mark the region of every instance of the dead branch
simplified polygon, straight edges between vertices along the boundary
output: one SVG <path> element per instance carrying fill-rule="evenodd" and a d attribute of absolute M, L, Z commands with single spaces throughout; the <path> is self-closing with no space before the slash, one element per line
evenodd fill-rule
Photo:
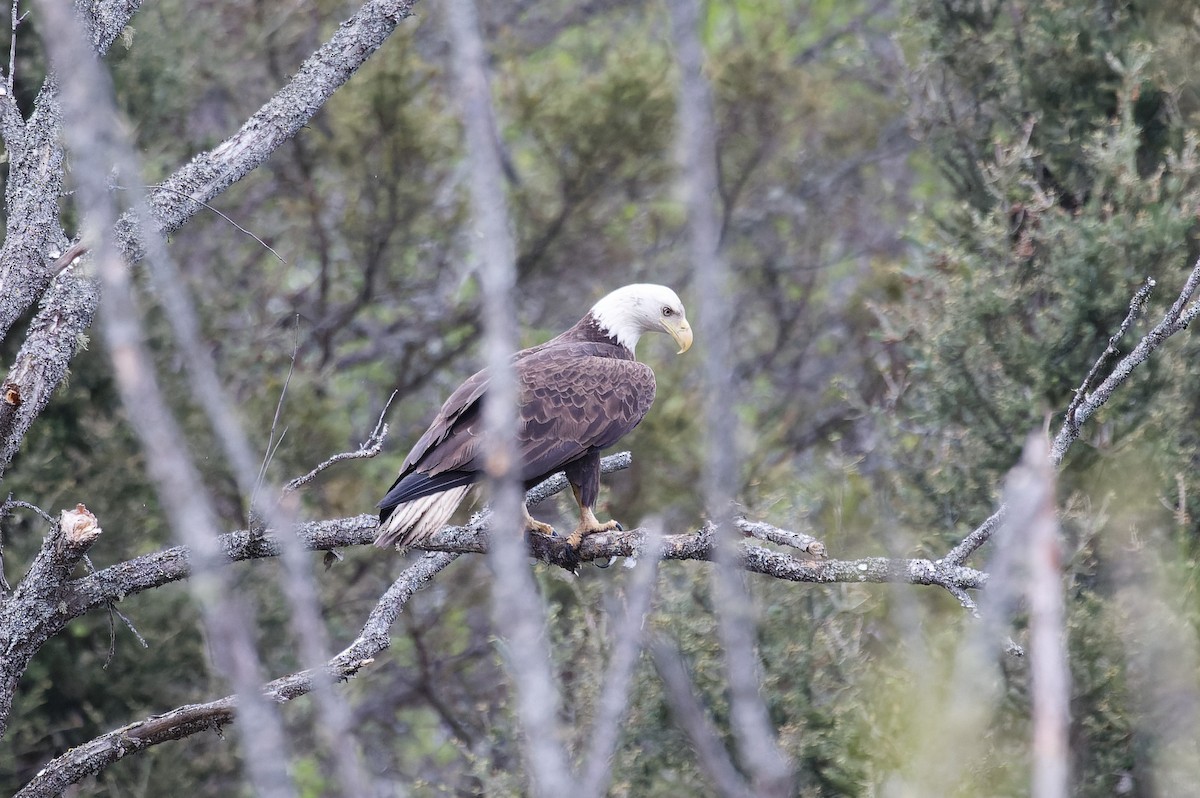
<path fill-rule="evenodd" d="M 5 653 L 0 659 L 0 737 L 4 734 L 17 685 L 31 659 L 48 639 L 63 627 L 63 602 L 70 591 L 69 582 L 71 574 L 100 534 L 100 528 L 94 516 L 81 505 L 74 511 L 63 511 L 60 523 L 54 523 L 33 560 L 26 575 L 11 594 L 0 597 L 0 649 Z"/>
<path fill-rule="evenodd" d="M 220 729 L 236 720 L 238 704 L 235 696 L 227 696 L 211 702 L 187 705 L 129 724 L 74 748 L 51 761 L 16 795 L 20 798 L 47 798 L 58 795 L 84 778 L 99 772 L 125 756 L 164 742 L 181 739 L 203 731 Z M 404 606 L 414 593 L 457 558 L 454 554 L 426 554 L 403 572 L 376 604 L 356 639 L 326 665 L 324 679 L 339 682 L 346 681 L 374 662 L 375 656 L 389 646 L 389 630 Z M 267 700 L 282 704 L 309 693 L 319 681 L 311 669 L 277 679 L 265 685 L 263 692 Z"/>
<path fill-rule="evenodd" d="M 78 213 L 84 220 L 84 239 L 93 242 L 95 268 L 105 295 L 104 323 L 101 328 L 121 400 L 146 455 L 148 470 L 177 539 L 195 554 L 197 578 L 188 583 L 200 609 L 216 665 L 241 696 L 242 710 L 256 734 L 239 736 L 249 782 L 258 795 L 287 798 L 296 792 L 287 768 L 286 737 L 278 711 L 257 694 L 263 678 L 249 605 L 235 588 L 213 537 L 217 516 L 181 430 L 164 397 L 147 346 L 131 276 L 112 235 L 120 214 L 109 180 L 112 170 L 128 179 L 139 173 L 135 156 L 118 121 L 111 82 L 96 53 L 89 46 L 71 4 L 65 0 L 40 0 L 43 42 L 61 86 L 65 142 L 70 153 Z M 158 269 L 169 268 L 161 240 L 144 237 Z M 147 218 L 137 202 L 133 215 L 141 222 Z M 172 306 L 170 316 L 175 317 L 180 309 Z M 160 290 L 169 281 L 159 280 Z"/>
<path fill-rule="evenodd" d="M 811 536 L 803 533 L 784 530 L 761 521 L 753 521 L 743 518 L 737 518 L 734 523 L 737 529 L 749 536 L 769 542 L 791 547 L 817 558 L 824 558 L 828 557 L 826 547 L 822 542 Z"/>
<path fill-rule="evenodd" d="M 743 544 L 739 547 L 739 564 L 744 570 L 785 581 L 815 583 L 897 583 L 940 587 L 944 589 L 979 590 L 988 584 L 988 574 L 973 568 L 951 565 L 944 560 L 873 558 L 816 561 L 797 558 L 759 546 Z M 109 602 L 190 577 L 191 572 L 188 548 L 177 546 L 108 567 L 70 583 L 59 628 L 67 622 Z M 295 531 L 308 550 L 325 551 L 373 544 L 379 520 L 373 515 L 366 515 L 302 524 Z M 638 557 L 644 547 L 646 529 L 588 536 L 580 550 L 581 561 L 606 561 L 614 557 Z M 483 554 L 488 550 L 489 531 L 484 524 L 445 527 L 421 548 L 427 551 Z M 219 543 L 231 562 L 280 556 L 281 549 L 274 535 L 242 530 L 219 536 Z M 713 550 L 710 527 L 695 533 L 664 535 L 661 556 L 662 560 L 712 560 Z M 530 553 L 542 562 L 568 569 L 572 568 L 555 539 L 530 536 Z"/>
<path fill-rule="evenodd" d="M 1070 445 L 1078 438 L 1081 425 L 1109 400 L 1114 392 L 1130 375 L 1135 368 L 1150 357 L 1169 338 L 1187 328 L 1200 312 L 1200 301 L 1192 301 L 1200 284 L 1200 259 L 1192 269 L 1175 301 L 1157 325 L 1145 335 L 1132 351 L 1118 362 L 1096 389 L 1081 400 L 1077 397 L 1051 447 L 1050 460 L 1056 467 L 1060 465 Z M 1131 302 L 1130 315 L 1134 314 L 1138 296 L 1154 287 L 1154 282 L 1148 281 Z"/>
<path fill-rule="evenodd" d="M 1117 332 L 1111 336 L 1105 350 L 1096 361 L 1075 392 L 1074 396 L 1066 411 L 1066 423 L 1077 429 L 1076 411 L 1103 370 L 1119 352 L 1118 345 L 1133 323 L 1142 313 L 1147 300 L 1157 282 L 1152 278 L 1147 278 L 1140 289 L 1136 292 L 1130 303 L 1128 312 Z"/>
<path fill-rule="evenodd" d="M 4 382 L 19 389 L 20 406 L 0 404 L 0 477 L 31 426 L 67 373 L 67 367 L 92 323 L 100 298 L 94 280 L 69 271 L 51 281 L 44 259 L 48 251 L 53 258 L 66 249 L 67 238 L 58 220 L 63 183 L 62 112 L 53 75 L 42 88 L 28 121 L 22 121 L 11 96 L 0 97 L 0 129 L 9 153 L 7 229 L 22 234 L 6 236 L 0 258 L 0 336 L 40 298 L 42 304 Z M 263 163 L 282 144 L 296 134 L 412 12 L 412 0 L 369 0 L 302 65 L 297 74 L 232 136 L 177 170 L 151 199 L 151 216 L 161 234 L 175 231 L 214 198 Z M 84 16 L 93 42 L 102 55 L 141 4 L 131 1 L 113 0 L 90 5 Z M 128 213 L 117 223 L 117 241 L 128 263 L 138 262 L 143 254 L 138 220 Z"/>
<path fill-rule="evenodd" d="M 383 420 L 390 405 L 396 394 L 394 392 L 382 410 L 376 425 L 366 440 L 355 451 L 338 453 L 319 464 L 309 472 L 286 483 L 281 490 L 284 495 L 291 493 L 315 479 L 321 472 L 338 463 L 348 460 L 373 458 L 381 452 L 383 443 L 389 431 L 388 426 Z"/>
<path fill-rule="evenodd" d="M 1116 345 L 1141 312 L 1150 293 L 1157 284 L 1153 279 L 1147 279 L 1131 300 L 1128 312 L 1118 331 L 1110 338 L 1108 346 L 1086 376 L 1067 409 L 1063 423 L 1050 448 L 1049 459 L 1055 469 L 1060 466 L 1069 448 L 1078 438 L 1083 424 L 1108 401 L 1116 390 L 1130 375 L 1135 368 L 1146 360 L 1172 336 L 1186 329 L 1200 314 L 1200 301 L 1192 301 L 1200 284 L 1200 259 L 1192 269 L 1175 301 L 1157 325 L 1143 337 L 1130 353 L 1118 361 L 1108 374 L 1090 394 L 1087 389 L 1101 374 L 1116 352 Z M 1006 507 L 1002 504 L 997 510 L 950 551 L 944 559 L 949 565 L 961 565 L 977 550 L 988 541 L 1004 520 Z"/>

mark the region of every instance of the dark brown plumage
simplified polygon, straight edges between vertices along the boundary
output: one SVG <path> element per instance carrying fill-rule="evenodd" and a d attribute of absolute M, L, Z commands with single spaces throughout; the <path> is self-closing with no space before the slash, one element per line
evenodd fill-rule
<path fill-rule="evenodd" d="M 573 327 L 546 343 L 520 352 L 514 357 L 519 413 L 517 436 L 521 478 L 528 487 L 563 469 L 580 505 L 581 519 L 568 541 L 576 550 L 585 535 L 617 527 L 616 522 L 599 523 L 592 512 L 599 490 L 599 452 L 617 442 L 644 418 L 654 399 L 656 387 L 652 370 L 635 359 L 633 348 L 643 331 L 667 331 L 675 337 L 684 352 L 691 344 L 691 333 L 681 304 L 673 292 L 661 286 L 638 285 L 621 288 L 601 300 Z M 376 546 L 418 545 L 447 521 L 470 487 L 484 475 L 482 405 L 489 379 L 486 369 L 470 377 L 445 402 L 434 420 L 409 453 L 394 484 L 379 504 L 381 524 Z M 552 532 L 551 528 L 525 515 L 528 527 L 540 532 Z"/>

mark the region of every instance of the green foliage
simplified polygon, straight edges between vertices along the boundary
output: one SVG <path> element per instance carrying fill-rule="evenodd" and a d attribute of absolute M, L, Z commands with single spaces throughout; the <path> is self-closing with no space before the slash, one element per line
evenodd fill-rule
<path fill-rule="evenodd" d="M 907 511 L 943 520 L 927 537 L 951 540 L 989 513 L 1002 475 L 1015 460 L 1025 431 L 1057 427 L 1081 382 L 1129 311 L 1130 299 L 1148 277 L 1157 282 L 1151 303 L 1117 348 L 1122 354 L 1163 315 L 1195 258 L 1200 189 L 1192 82 L 1176 55 L 1191 35 L 1189 23 L 1172 13 L 1144 13 L 1136 4 L 1102 7 L 1084 3 L 1058 2 L 1012 9 L 999 3 L 918 3 L 924 75 L 935 98 L 917 117 L 951 184 L 957 201 L 938 203 L 922 235 L 927 256 L 907 273 L 908 293 L 895 307 L 908 336 L 911 387 L 904 401 L 916 434 L 899 440 L 907 481 L 923 499 L 903 505 Z M 1193 433 L 1197 383 L 1187 364 L 1195 345 L 1186 340 L 1141 368 L 1094 420 L 1066 462 L 1060 486 L 1070 562 L 1069 636 L 1072 673 L 1072 763 L 1076 795 L 1108 795 L 1166 777 L 1149 754 L 1160 745 L 1146 730 L 1170 715 L 1139 704 L 1137 620 L 1128 615 L 1129 595 L 1164 591 L 1153 568 L 1130 567 L 1128 558 L 1147 559 L 1194 547 L 1194 465 L 1200 456 Z M 1000 705 L 987 755 L 1017 751 L 1027 713 L 1026 676 L 1008 674 L 1008 700 Z M 1020 794 L 1024 775 L 994 759 L 1008 788 L 989 787 L 990 794 Z M 1194 626 L 1200 612 L 1191 596 L 1175 612 Z"/>
<path fill-rule="evenodd" d="M 1123 15 L 1065 37 L 1061 25 L 1090 18 L 1082 7 L 1058 18 L 1040 6 L 1015 31 L 1001 24 L 999 15 L 972 28 L 973 17 L 937 18 L 934 37 L 955 53 L 942 61 L 950 77 L 969 91 L 1012 92 L 994 98 L 998 111 L 955 127 L 946 118 L 937 123 L 961 145 L 946 149 L 947 169 L 957 169 L 956 156 L 965 149 L 981 154 L 972 188 L 960 190 L 961 207 L 940 220 L 945 228 L 931 231 L 929 260 L 913 277 L 913 287 L 902 308 L 913 333 L 913 406 L 926 429 L 938 428 L 938 445 L 925 450 L 915 469 L 929 494 L 951 494 L 950 503 L 977 516 L 1022 443 L 1015 430 L 1039 428 L 1048 414 L 1060 413 L 1127 313 L 1130 298 L 1147 277 L 1158 279 L 1159 289 L 1143 324 L 1151 324 L 1170 300 L 1193 251 L 1200 187 L 1195 139 L 1184 132 L 1188 122 L 1172 109 L 1173 80 L 1156 69 L 1148 44 L 1134 40 Z M 1118 445 L 1146 422 L 1177 375 L 1153 362 L 1104 411 L 1101 422 L 1108 445 Z M 1019 39 L 1032 61 L 1019 58 L 987 62 L 991 48 Z M 1062 60 L 1062 69 L 1032 71 L 1030 64 Z M 1085 44 L 1090 41 L 1125 44 L 1119 51 Z M 998 109 L 1022 107 L 1023 119 Z M 1152 118 L 1147 116 L 1146 96 L 1154 97 Z M 1072 468 L 1086 468 L 1094 459 L 1085 457 Z"/>

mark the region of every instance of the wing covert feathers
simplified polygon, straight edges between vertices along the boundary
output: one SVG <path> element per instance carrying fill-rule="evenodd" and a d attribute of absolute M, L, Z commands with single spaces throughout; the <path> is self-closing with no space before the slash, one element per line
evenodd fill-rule
<path fill-rule="evenodd" d="M 375 541 L 376 547 L 385 548 L 393 546 L 403 548 L 423 542 L 446 523 L 465 497 L 471 485 L 462 485 L 439 493 L 423 496 L 397 506 L 384 523 Z"/>
<path fill-rule="evenodd" d="M 513 361 L 520 393 L 517 439 L 521 478 L 527 485 L 586 458 L 594 458 L 634 428 L 647 413 L 656 394 L 653 370 L 634 359 L 633 352 L 601 333 L 585 320 L 550 342 L 518 353 Z M 395 485 L 381 503 L 385 517 L 374 545 L 381 547 L 419 545 L 446 523 L 471 487 L 461 482 L 482 478 L 482 403 L 490 379 L 486 370 L 474 374 L 445 401 L 436 417 L 406 457 Z"/>

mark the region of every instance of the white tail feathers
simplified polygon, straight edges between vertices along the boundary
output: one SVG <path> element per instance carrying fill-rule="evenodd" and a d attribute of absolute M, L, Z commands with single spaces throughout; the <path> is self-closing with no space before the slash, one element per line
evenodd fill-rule
<path fill-rule="evenodd" d="M 420 544 L 445 524 L 463 500 L 471 485 L 464 485 L 412 500 L 396 507 L 383 524 L 375 541 L 377 547 L 385 548 L 395 546 L 401 548 Z"/>

